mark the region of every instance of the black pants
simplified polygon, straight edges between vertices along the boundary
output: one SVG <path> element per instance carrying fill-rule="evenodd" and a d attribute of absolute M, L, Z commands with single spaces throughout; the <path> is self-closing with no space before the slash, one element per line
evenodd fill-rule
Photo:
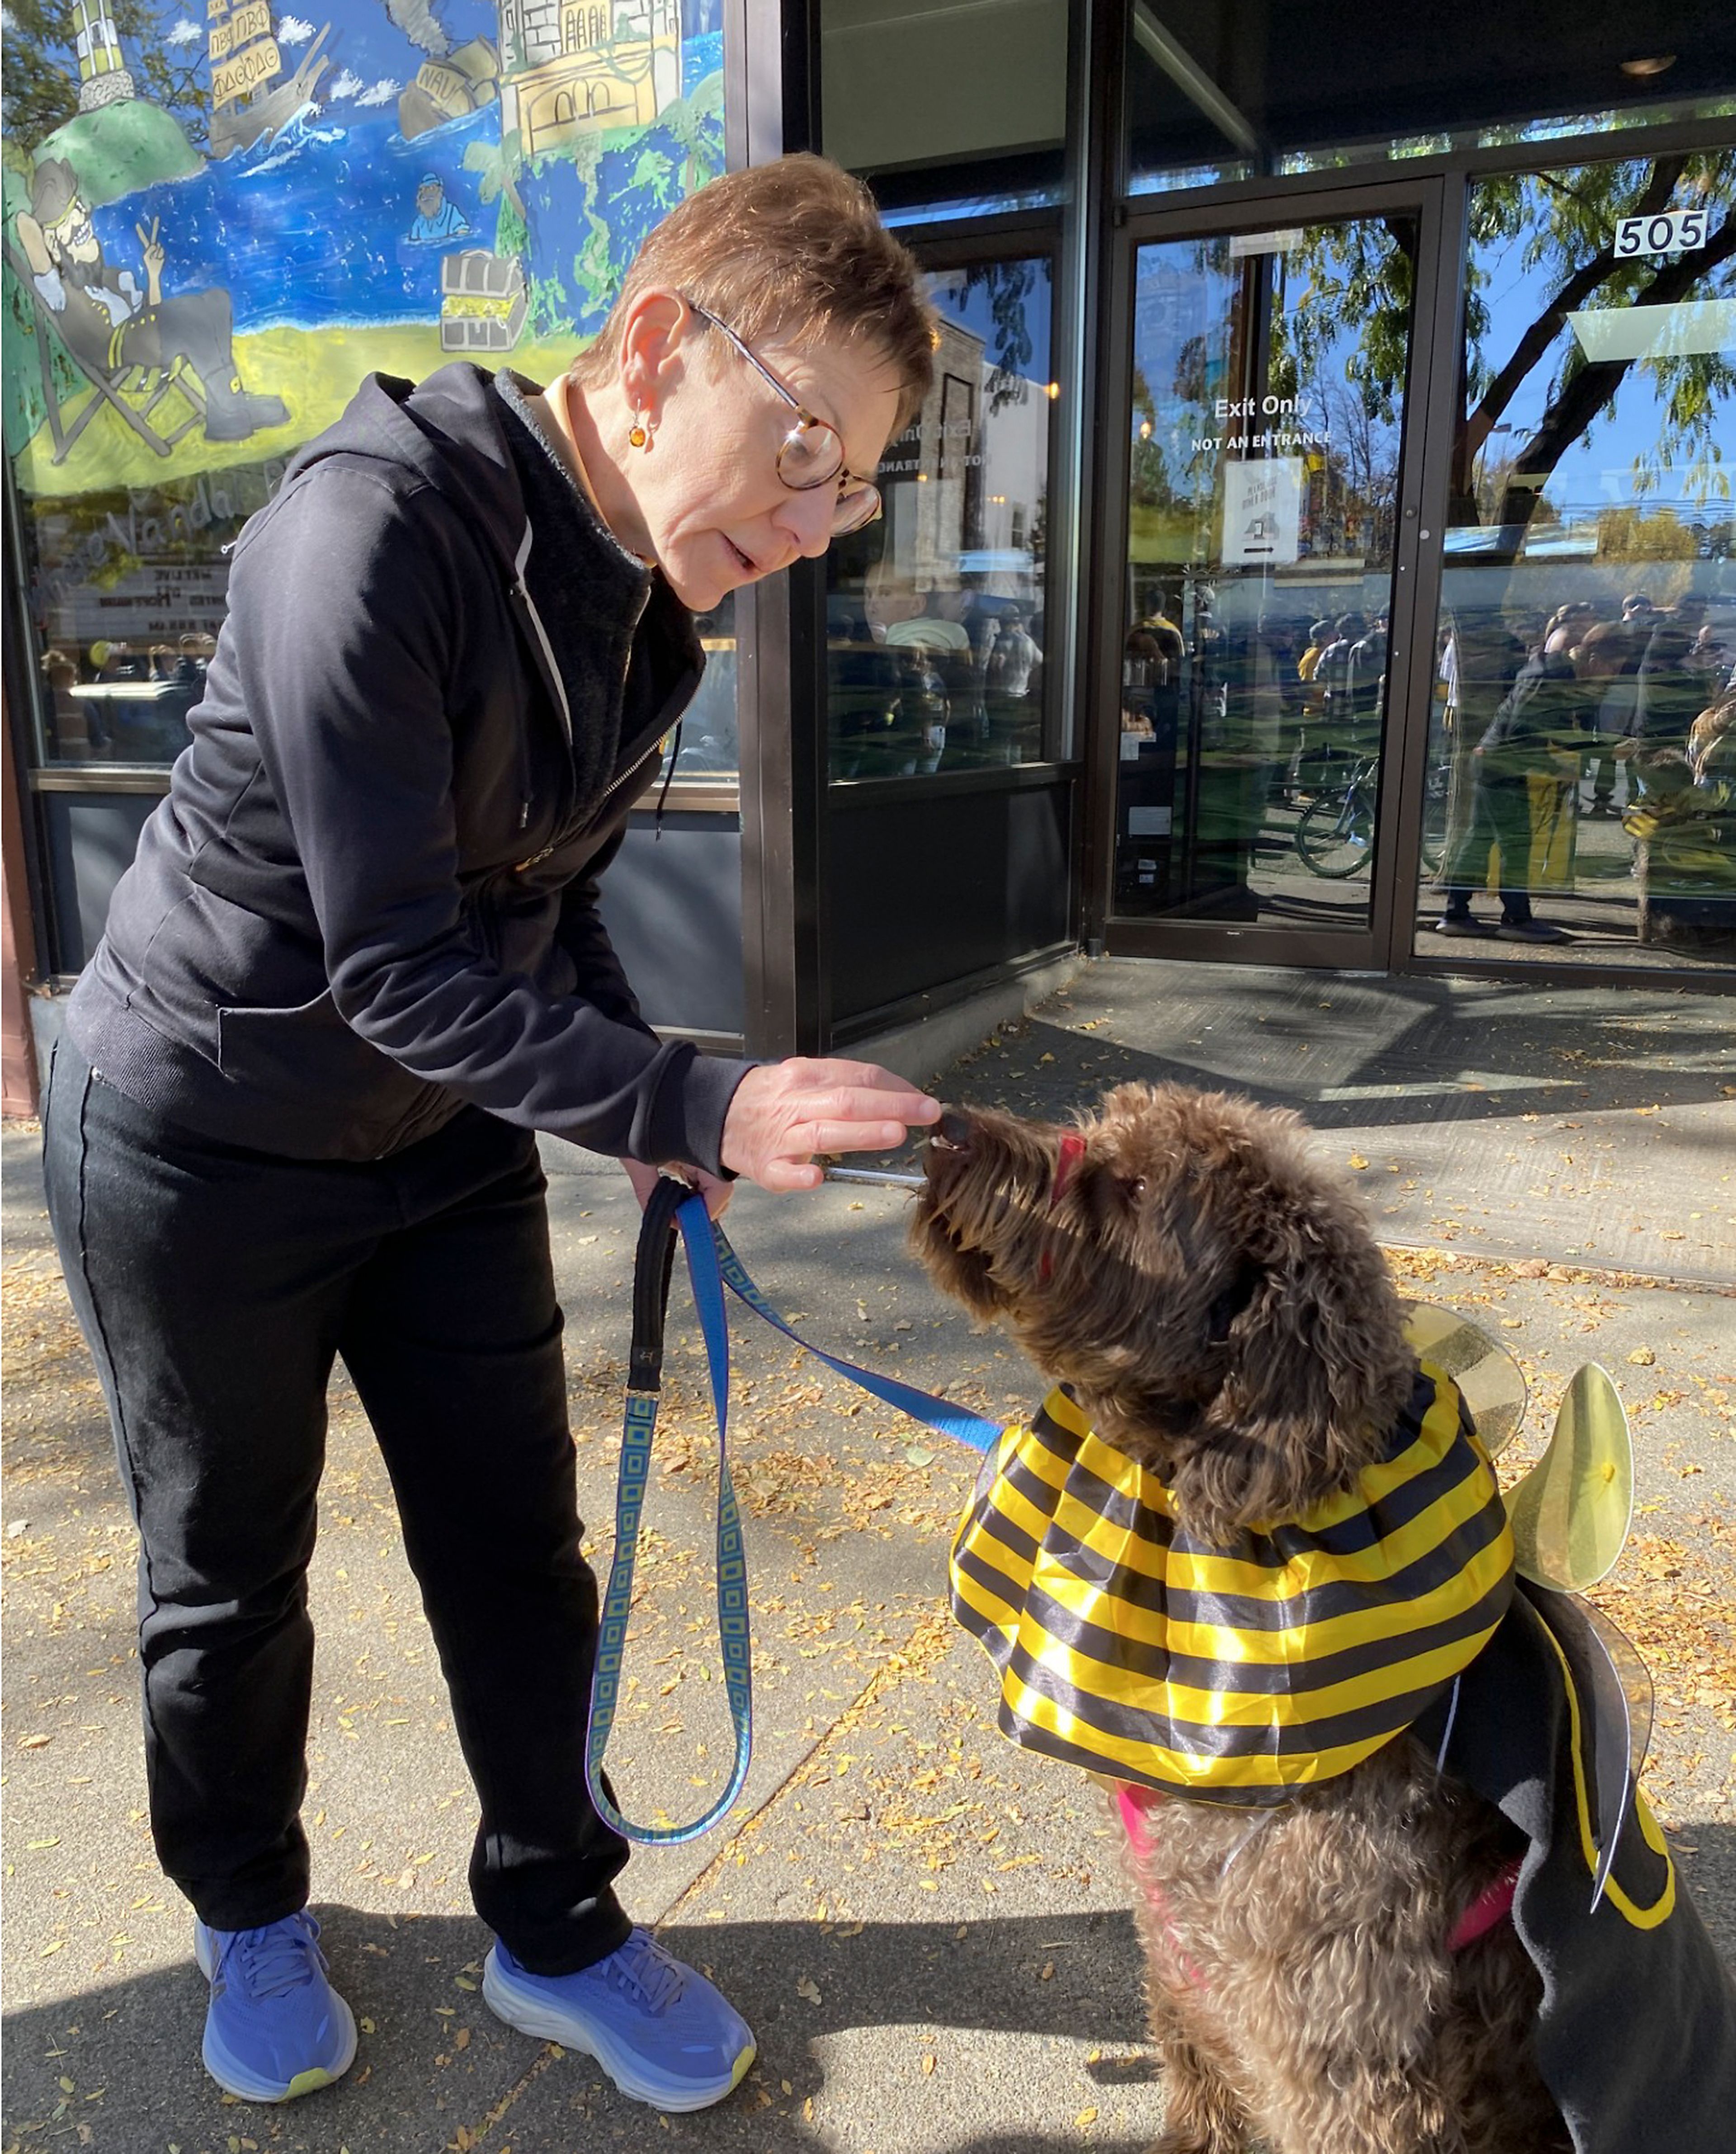
<path fill-rule="evenodd" d="M 341 1354 L 379 1439 L 482 1807 L 469 1877 L 477 1912 L 525 1965 L 545 1974 L 574 1971 L 614 1951 L 629 1927 L 610 1886 L 628 1852 L 588 1802 L 581 1762 L 598 1615 L 596 1583 L 583 1559 L 542 1174 L 533 1138 L 473 1110 L 403 1153 L 369 1163 L 297 1161 L 210 1141 L 139 1106 L 96 1078 L 64 1039 L 43 1113 L 49 1207 L 69 1290 L 107 1396 L 124 1482 L 140 1533 L 140 1640 L 151 1815 L 160 1861 L 206 1922 L 227 1930 L 266 1924 L 305 1904 L 309 1851 L 299 1821 L 314 1646 L 306 1599 L 332 1363 Z"/>

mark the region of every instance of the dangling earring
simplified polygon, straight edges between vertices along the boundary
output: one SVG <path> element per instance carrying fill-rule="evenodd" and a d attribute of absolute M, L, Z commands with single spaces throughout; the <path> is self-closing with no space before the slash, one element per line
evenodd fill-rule
<path fill-rule="evenodd" d="M 643 414 L 636 410 L 634 421 L 628 436 L 630 445 L 634 448 L 650 452 L 654 430 L 647 422 Z"/>

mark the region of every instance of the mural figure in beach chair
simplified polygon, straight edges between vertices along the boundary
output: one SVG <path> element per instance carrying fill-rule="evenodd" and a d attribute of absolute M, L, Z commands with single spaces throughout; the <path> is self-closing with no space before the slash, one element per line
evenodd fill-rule
<path fill-rule="evenodd" d="M 95 411 L 105 402 L 160 456 L 202 420 L 207 442 L 237 442 L 286 421 L 289 411 L 280 398 L 246 391 L 234 365 L 230 297 L 221 287 L 164 297 L 161 288 L 165 255 L 156 222 L 139 227 L 146 289 L 131 270 L 115 270 L 107 261 L 74 171 L 64 159 L 47 159 L 35 168 L 29 211 L 18 214 L 17 230 L 26 262 L 21 268 L 38 299 L 38 337 L 57 463 L 63 461 Z M 64 347 L 97 392 L 68 427 L 64 423 L 45 344 L 44 311 Z M 171 390 L 178 390 L 190 413 L 171 433 L 153 425 L 153 416 Z M 135 369 L 156 379 L 147 401 L 128 401 Z"/>

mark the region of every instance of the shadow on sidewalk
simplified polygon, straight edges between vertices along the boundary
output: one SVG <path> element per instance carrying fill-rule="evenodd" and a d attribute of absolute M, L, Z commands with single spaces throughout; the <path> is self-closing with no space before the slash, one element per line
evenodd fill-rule
<path fill-rule="evenodd" d="M 1231 1090 L 1267 1105 L 1297 1109 L 1314 1128 L 1396 1128 L 1446 1120 L 1509 1120 L 1529 1112 L 1595 1111 L 1722 1102 L 1728 1095 L 1732 1066 L 1718 1057 L 1711 1069 L 1660 1068 L 1645 1052 L 1664 1040 L 1648 1041 L 1630 1020 L 1577 1011 L 1528 1019 L 1525 1029 L 1478 1022 L 1449 1029 L 1438 1012 L 1422 1017 L 1416 1034 L 1362 1045 L 1352 1010 L 1333 1024 L 1346 997 L 1342 983 L 1331 982 L 1330 1005 L 1313 1024 L 1279 1004 L 1250 1039 L 1240 1012 L 1235 1025 L 1241 1051 L 1225 1056 L 1217 1038 L 1213 1060 L 1192 1060 L 1180 1039 L 1158 1049 L 1114 1036 L 1087 1037 L 1034 1015 L 1020 1036 L 1009 1103 L 1027 1115 L 1058 1115 L 1095 1102 L 1111 1085 L 1132 1081 Z M 988 1104 L 1008 1090 L 1012 1071 L 994 1060 L 955 1064 L 941 1080 L 947 1098 Z M 1692 1052 L 1692 1037 L 1677 1044 Z"/>
<path fill-rule="evenodd" d="M 124 2154 L 175 2141 L 191 2154 L 247 2134 L 282 2154 L 333 2154 L 340 2135 L 349 2146 L 427 2150 L 477 2125 L 545 2054 L 543 2046 L 497 2023 L 477 1987 L 488 1936 L 479 1922 L 450 1917 L 387 1918 L 340 1904 L 317 1906 L 334 1982 L 364 2024 L 357 2066 L 340 2090 L 273 2111 L 226 2100 L 198 2063 L 206 1990 L 188 1953 L 184 1963 L 5 2015 L 5 2143 L 38 2128 L 89 2131 L 78 2143 Z M 822 2095 L 826 2076 L 814 2044 L 861 2029 L 911 2027 L 1085 2039 L 1109 2049 L 1137 2049 L 1145 2040 L 1139 1949 L 1131 1916 L 1119 1912 L 952 1922 L 887 1921 L 840 1927 L 779 1921 L 670 1927 L 659 1934 L 675 1953 L 712 1970 L 756 2030 L 762 2073 L 792 2081 L 795 2101 Z M 1105 2086 L 1145 2078 L 1146 2060 L 1121 2056 L 1090 2067 Z M 1036 2134 L 1012 2143 L 997 2137 L 993 2154 L 1042 2154 L 1072 2141 Z M 643 2120 L 646 2112 L 604 2089 L 594 2096 L 597 2116 Z M 588 2060 L 577 2056 L 553 2062 L 575 2094 L 599 2077 Z M 957 2154 L 988 2154 L 986 2143 L 963 2141 Z"/>

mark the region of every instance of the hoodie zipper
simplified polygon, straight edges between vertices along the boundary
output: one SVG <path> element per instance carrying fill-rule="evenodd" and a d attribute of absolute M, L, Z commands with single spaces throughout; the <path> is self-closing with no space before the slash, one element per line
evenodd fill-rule
<path fill-rule="evenodd" d="M 522 567 L 528 554 L 532 534 L 528 527 L 518 556 L 520 573 L 513 586 L 513 595 L 521 601 L 533 625 L 548 675 L 555 688 L 570 753 L 572 730 L 570 709 L 545 630 L 522 576 Z M 615 794 L 644 767 L 646 758 L 642 755 L 612 778 L 584 820 L 558 832 L 548 845 L 513 867 L 515 875 L 540 864 L 571 836 L 595 824 Z M 623 707 L 636 634 L 651 596 L 651 582 L 646 579 L 627 630 L 625 658 L 620 667 L 620 690 Z M 527 825 L 530 807 L 527 773 L 521 804 L 520 828 Z"/>
<path fill-rule="evenodd" d="M 547 631 L 528 591 L 524 573 L 532 548 L 534 533 L 527 521 L 514 559 L 514 576 L 510 595 L 520 605 L 528 619 L 546 681 L 556 700 L 570 757 L 573 730 L 570 707 Z M 532 806 L 529 768 L 528 730 L 519 737 L 519 769 L 521 799 L 518 826 L 521 830 L 528 827 Z"/>

